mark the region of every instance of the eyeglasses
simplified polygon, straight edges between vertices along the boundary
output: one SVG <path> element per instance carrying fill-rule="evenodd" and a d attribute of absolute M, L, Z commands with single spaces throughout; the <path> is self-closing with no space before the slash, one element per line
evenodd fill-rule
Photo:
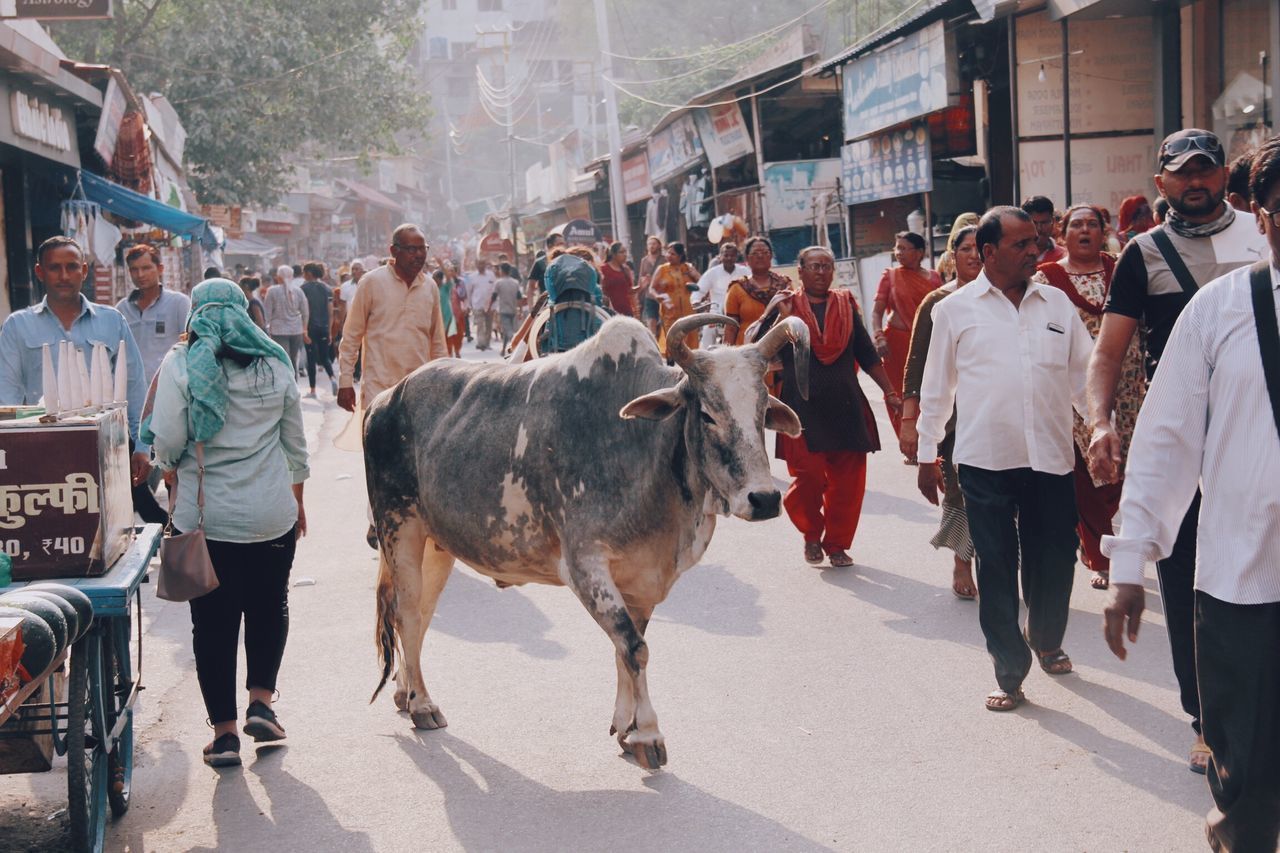
<path fill-rule="evenodd" d="M 421 246 L 406 246 L 398 243 L 393 245 L 393 248 L 399 249 L 401 251 L 414 254 L 426 254 L 430 247 L 429 244 Z"/>
<path fill-rule="evenodd" d="M 1271 212 L 1261 207 L 1259 207 L 1260 212 L 1268 219 L 1273 227 L 1280 229 L 1280 211 Z"/>
<path fill-rule="evenodd" d="M 1192 135 L 1168 142 L 1162 145 L 1160 155 L 1161 159 L 1178 156 L 1193 148 L 1203 153 L 1218 155 L 1222 153 L 1222 146 L 1217 137 L 1208 135 Z"/>
<path fill-rule="evenodd" d="M 813 263 L 807 263 L 803 264 L 804 268 L 815 271 L 833 271 L 835 268 L 834 264 L 830 262 L 815 262 Z"/>

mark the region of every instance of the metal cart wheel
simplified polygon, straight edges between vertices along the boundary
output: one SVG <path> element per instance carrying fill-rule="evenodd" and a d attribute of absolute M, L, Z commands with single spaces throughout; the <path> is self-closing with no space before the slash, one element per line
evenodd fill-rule
<path fill-rule="evenodd" d="M 103 848 L 107 816 L 107 759 L 101 748 L 100 713 L 95 712 L 94 705 L 102 699 L 101 691 L 95 698 L 95 679 L 91 679 L 91 670 L 101 662 L 99 643 L 96 626 L 74 646 L 70 659 L 70 675 L 68 687 L 67 749 L 68 773 L 68 808 L 73 849 L 95 853 Z M 96 687 L 99 691 L 102 686 L 99 682 Z"/>
<path fill-rule="evenodd" d="M 134 761 L 133 710 L 129 706 L 133 683 L 129 641 L 129 635 L 133 616 L 131 608 L 124 618 L 113 618 L 103 636 L 102 651 L 104 695 L 106 702 L 106 728 L 117 735 L 111 742 L 107 758 L 108 768 L 107 795 L 112 815 L 118 819 L 129 809 L 132 776 Z"/>

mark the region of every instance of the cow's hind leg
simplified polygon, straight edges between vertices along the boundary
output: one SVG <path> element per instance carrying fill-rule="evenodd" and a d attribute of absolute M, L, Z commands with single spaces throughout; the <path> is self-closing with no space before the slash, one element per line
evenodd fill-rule
<path fill-rule="evenodd" d="M 453 555 L 440 549 L 426 536 L 424 523 L 415 515 L 404 519 L 383 546 L 382 561 L 388 568 L 395 595 L 395 622 L 402 650 L 401 666 L 397 676 L 396 704 L 403 710 L 407 710 L 416 728 L 429 729 L 444 728 L 447 722 L 441 710 L 431 699 L 425 685 L 421 664 L 421 652 L 424 638 L 454 561 Z"/>

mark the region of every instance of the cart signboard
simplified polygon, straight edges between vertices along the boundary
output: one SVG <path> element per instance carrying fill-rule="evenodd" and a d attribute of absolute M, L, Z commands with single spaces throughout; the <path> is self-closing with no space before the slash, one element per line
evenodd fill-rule
<path fill-rule="evenodd" d="M 108 19 L 112 18 L 112 0 L 0 0 L 0 19 L 7 18 L 31 19 L 53 21 Z"/>
<path fill-rule="evenodd" d="M 13 581 L 96 576 L 104 574 L 127 547 L 133 528 L 127 425 L 123 406 L 86 416 L 45 424 L 29 418 L 0 423 L 0 549 L 11 557 Z"/>

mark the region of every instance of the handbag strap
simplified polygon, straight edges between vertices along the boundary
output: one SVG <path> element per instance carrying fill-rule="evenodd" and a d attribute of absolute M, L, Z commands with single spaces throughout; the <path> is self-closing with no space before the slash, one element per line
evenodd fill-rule
<path fill-rule="evenodd" d="M 1252 266 L 1250 271 L 1253 311 L 1266 385 L 1278 433 L 1280 435 L 1280 328 L 1277 323 L 1276 308 L 1269 259 L 1263 259 Z"/>
<path fill-rule="evenodd" d="M 203 487 L 205 467 L 204 462 L 203 442 L 197 442 L 195 446 L 198 471 L 197 485 L 198 529 L 204 529 L 204 492 Z M 171 491 L 168 519 L 164 531 L 165 536 L 172 535 L 173 517 L 177 503 L 177 482 Z"/>
<path fill-rule="evenodd" d="M 1149 232 L 1155 244 L 1173 275 L 1187 295 L 1194 295 L 1198 289 L 1198 285 L 1167 233 L 1163 225 Z"/>

